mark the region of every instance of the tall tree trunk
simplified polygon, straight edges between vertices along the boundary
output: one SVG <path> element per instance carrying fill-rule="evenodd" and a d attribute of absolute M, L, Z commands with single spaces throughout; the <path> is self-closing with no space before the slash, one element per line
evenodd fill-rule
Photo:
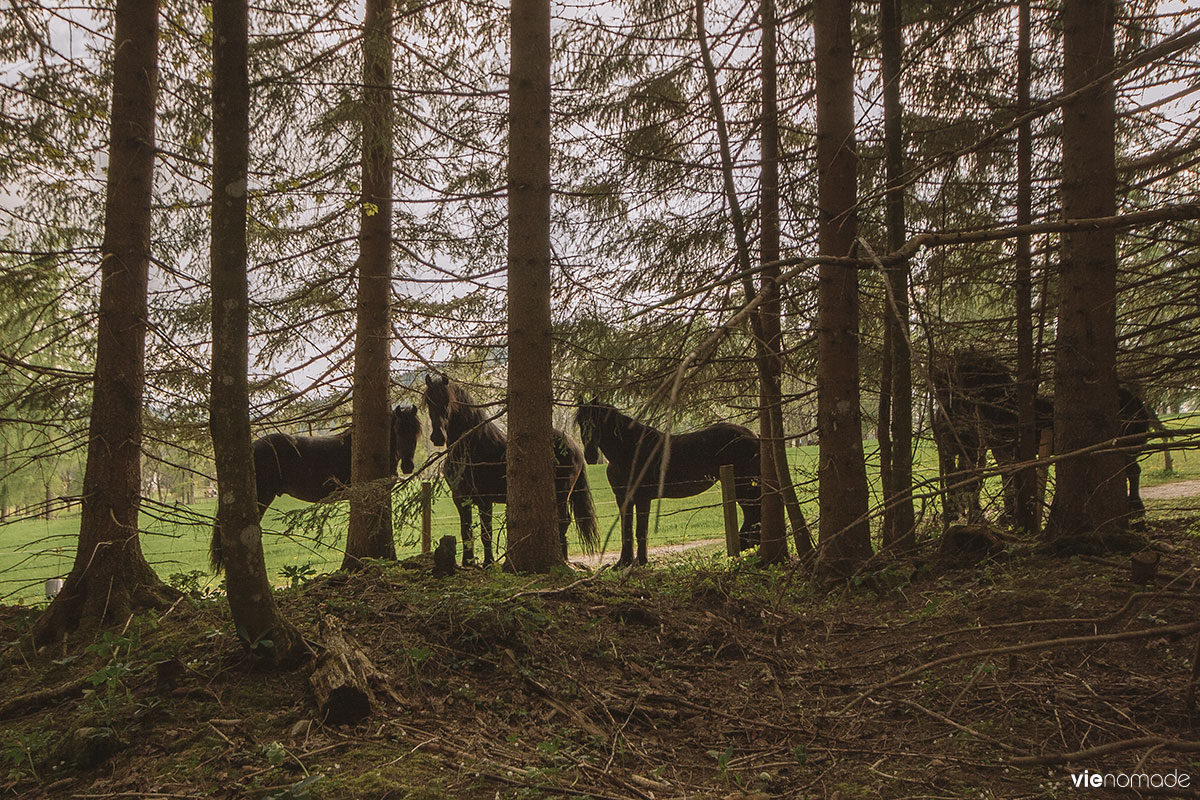
<path fill-rule="evenodd" d="M 772 407 L 779 408 L 780 340 L 778 286 L 764 277 L 764 285 L 770 296 L 751 319 L 760 391 L 760 556 L 768 563 L 782 562 L 787 556 L 783 505 L 779 485 L 779 471 L 776 466 L 775 429 L 772 423 Z M 744 219 L 736 191 L 731 148 L 714 65 L 706 33 L 704 0 L 696 0 L 697 33 L 711 106 L 716 122 L 726 200 L 730 205 L 730 218 L 734 230 L 738 264 L 747 301 L 757 294 L 751 274 L 751 255 Z M 776 205 L 778 192 L 778 158 L 776 141 L 773 154 L 763 153 L 763 197 L 771 191 L 765 183 L 771 179 L 767 170 L 774 169 Z M 764 59 L 774 55 L 773 39 L 769 54 L 764 32 Z M 778 252 L 778 216 L 776 212 L 774 251 Z M 766 110 L 768 88 L 764 83 L 764 114 Z M 765 225 L 763 247 L 769 247 Z"/>
<path fill-rule="evenodd" d="M 213 0 L 213 198 L 211 252 L 213 361 L 210 406 L 210 422 L 219 492 L 217 513 L 227 576 L 227 590 L 232 615 L 242 642 L 257 661 L 278 665 L 289 662 L 299 651 L 300 637 L 293 627 L 278 614 L 263 557 L 251 443 L 248 389 L 248 344 L 247 209 L 249 142 L 248 19 L 247 0 Z"/>
<path fill-rule="evenodd" d="M 1017 362 L 1018 462 L 1031 464 L 1037 455 L 1038 437 L 1036 410 L 1037 377 L 1033 347 L 1032 290 L 1032 251 L 1030 234 L 1021 234 L 1016 239 L 1015 284 L 1015 305 Z M 1026 119 L 1019 125 L 1017 137 L 1017 226 L 1023 226 L 1032 223 L 1032 122 Z M 1031 19 L 1030 0 L 1020 0 L 1018 7 L 1018 29 L 1017 113 L 1023 117 L 1030 108 L 1031 59 L 1030 29 Z M 1036 533 L 1039 526 L 1036 468 L 1031 466 L 1020 469 L 1013 477 L 1016 502 L 1013 521 L 1018 529 Z"/>
<path fill-rule="evenodd" d="M 359 244 L 357 316 L 353 402 L 352 483 L 349 524 L 343 569 L 357 569 L 363 558 L 396 559 L 391 517 L 389 372 L 390 368 L 389 304 L 391 291 L 392 177 L 393 150 L 392 139 L 392 0 L 367 0 L 365 12 L 363 44 L 364 62 L 363 74 L 362 179 Z"/>
<path fill-rule="evenodd" d="M 888 373 L 883 382 L 886 386 L 890 418 L 885 426 L 881 401 L 880 426 L 888 429 L 887 480 L 884 484 L 883 544 L 896 551 L 910 551 L 916 547 L 915 522 L 912 498 L 912 402 L 911 354 L 909 343 L 909 267 L 906 261 L 886 266 L 885 360 Z M 903 31 L 900 0 L 881 0 L 881 32 L 887 188 L 885 204 L 888 249 L 894 253 L 906 242 L 904 183 L 903 115 L 901 98 Z M 881 462 L 885 460 L 881 440 Z"/>
<path fill-rule="evenodd" d="M 1064 233 L 1055 364 L 1055 449 L 1060 456 L 1117 436 L 1116 320 L 1115 307 L 1117 266 L 1114 228 L 1102 228 Z M 1105 217 L 1115 214 L 1115 92 L 1110 78 L 1072 98 L 1063 109 L 1063 214 L 1066 219 Z M 1054 501 L 1046 534 L 1064 546 L 1078 537 L 1088 541 L 1119 528 L 1129 511 L 1120 454 L 1100 452 L 1058 461 Z M 1114 0 L 1065 0 L 1063 11 L 1064 45 L 1064 91 L 1071 95 L 1112 70 L 1113 62 Z"/>
<path fill-rule="evenodd" d="M 784 534 L 783 511 L 785 506 L 790 516 L 798 549 L 808 544 L 807 550 L 811 550 L 811 540 L 791 481 L 782 421 L 782 371 L 783 367 L 780 290 L 778 284 L 780 249 L 779 174 L 779 142 L 777 88 L 777 38 L 774 0 L 762 0 L 762 107 L 760 200 L 762 225 L 760 259 L 763 268 L 760 276 L 761 288 L 768 295 L 759 310 L 762 351 L 760 362 L 760 409 L 761 471 L 769 479 L 762 482 L 762 500 L 763 516 L 760 558 L 765 563 L 779 563 L 787 558 L 787 546 Z"/>
<path fill-rule="evenodd" d="M 507 488 L 508 568 L 524 572 L 544 572 L 563 561 L 555 505 L 552 430 L 550 217 L 551 195 L 550 168 L 550 0 L 514 0 L 511 4 L 511 47 L 509 131 L 508 316 L 508 409 Z"/>
<path fill-rule="evenodd" d="M 827 575 L 848 576 L 871 555 L 867 485 L 862 440 L 858 371 L 859 298 L 856 268 L 822 263 L 818 276 L 818 389 L 820 548 L 820 571 Z M 856 155 L 854 125 L 854 77 L 850 0 L 815 0 L 813 17 L 816 79 L 819 228 L 819 254 L 829 256 L 851 255 L 857 235 L 856 212 Z"/>
<path fill-rule="evenodd" d="M 85 468 L 79 541 L 74 565 L 61 591 L 37 622 L 34 634 L 40 644 L 55 640 L 76 629 L 123 622 L 134 610 L 158 605 L 171 594 L 144 559 L 138 536 L 138 515 L 140 506 L 142 419 L 145 378 L 144 362 L 155 140 L 155 107 L 157 92 L 158 0 L 118 0 L 115 7 L 113 89 L 97 344 L 87 459 Z"/>

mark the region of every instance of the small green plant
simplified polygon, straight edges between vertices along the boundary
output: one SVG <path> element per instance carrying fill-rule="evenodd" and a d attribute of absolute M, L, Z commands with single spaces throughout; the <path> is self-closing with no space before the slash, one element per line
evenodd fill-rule
<path fill-rule="evenodd" d="M 203 570 L 192 570 L 185 572 L 178 572 L 170 574 L 168 578 L 169 585 L 187 596 L 195 598 L 202 598 L 206 595 L 205 586 L 207 575 Z"/>
<path fill-rule="evenodd" d="M 252 639 L 247 631 L 242 626 L 237 626 L 237 634 L 240 639 L 247 644 L 248 649 L 253 653 L 258 653 L 265 652 L 265 649 L 273 648 L 274 644 L 273 640 L 266 638 L 268 632 L 264 631 L 256 639 Z"/>
<path fill-rule="evenodd" d="M 295 588 L 307 582 L 317 575 L 317 571 L 310 561 L 300 565 L 285 565 L 279 571 L 279 575 L 287 580 L 289 588 Z"/>
<path fill-rule="evenodd" d="M 287 748 L 276 740 L 270 743 L 262 746 L 262 751 L 268 762 L 272 766 L 278 766 L 284 762 L 289 754 Z"/>
<path fill-rule="evenodd" d="M 733 757 L 734 753 L 734 747 L 731 743 L 725 751 L 711 750 L 707 751 L 710 756 L 716 759 L 722 777 L 722 781 L 728 785 L 731 779 L 740 784 L 736 775 L 729 772 L 729 764 Z"/>
<path fill-rule="evenodd" d="M 30 733 L 10 732 L 0 749 L 0 759 L 8 768 L 8 780 L 18 781 L 28 776 L 37 781 L 41 781 L 35 766 L 36 755 L 42 752 L 50 742 L 51 734 L 46 731 L 35 731 Z"/>
<path fill-rule="evenodd" d="M 552 756 L 560 750 L 563 744 L 563 737 L 557 734 L 554 738 L 540 742 L 536 745 L 536 749 L 544 755 Z"/>

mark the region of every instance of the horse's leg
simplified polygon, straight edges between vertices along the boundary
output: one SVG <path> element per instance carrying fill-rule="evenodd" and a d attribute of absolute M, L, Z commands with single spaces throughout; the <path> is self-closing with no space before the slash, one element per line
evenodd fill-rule
<path fill-rule="evenodd" d="M 986 466 L 987 448 L 981 443 L 968 453 L 970 478 L 966 488 L 967 516 L 968 523 L 976 523 L 982 521 L 983 517 L 981 502 L 981 496 L 983 485 L 983 472 Z"/>
<path fill-rule="evenodd" d="M 1140 495 L 1140 480 L 1141 468 L 1136 455 L 1129 455 L 1125 471 L 1129 489 L 1128 502 L 1131 518 L 1139 518 L 1145 515 L 1145 507 Z"/>
<path fill-rule="evenodd" d="M 938 437 L 937 445 L 942 507 L 943 526 L 948 527 L 957 515 L 959 490 L 950 488 L 958 479 L 955 474 L 957 470 L 957 453 L 951 442 L 945 440 L 945 434 Z"/>
<path fill-rule="evenodd" d="M 620 558 L 617 563 L 618 567 L 630 566 L 634 563 L 633 540 L 633 534 L 634 498 L 630 496 L 624 496 L 622 492 L 615 492 L 621 523 L 622 545 Z"/>
<path fill-rule="evenodd" d="M 475 563 L 472 526 L 472 505 L 469 498 L 454 498 L 460 518 L 460 536 L 463 546 L 462 563 L 464 567 L 471 566 Z"/>
<path fill-rule="evenodd" d="M 742 550 L 759 545 L 761 536 L 761 487 L 759 473 L 755 470 L 749 474 L 743 474 L 735 479 L 735 489 L 737 502 L 742 510 L 743 521 L 739 531 L 739 543 Z"/>
<path fill-rule="evenodd" d="M 992 448 L 993 455 L 1001 472 L 1003 503 L 1002 515 L 999 521 L 1002 525 L 1009 525 L 1015 520 L 1017 500 L 1016 493 L 1016 480 L 1015 475 L 1009 468 L 1016 464 L 1018 460 L 1016 451 L 1011 443 L 1005 443 Z"/>
<path fill-rule="evenodd" d="M 556 494 L 556 505 L 562 552 L 564 560 L 568 558 L 568 529 L 570 525 L 571 518 L 569 501 L 571 486 L 563 486 Z"/>
<path fill-rule="evenodd" d="M 477 504 L 479 512 L 480 525 L 484 554 L 483 566 L 486 567 L 493 563 L 494 559 L 493 555 L 492 536 L 493 503 L 489 500 L 479 500 Z"/>
<path fill-rule="evenodd" d="M 650 507 L 650 500 L 647 498 L 637 504 L 636 510 L 637 532 L 638 550 L 637 559 L 637 563 L 641 565 L 646 565 L 648 558 L 647 548 L 648 540 L 648 526 Z"/>

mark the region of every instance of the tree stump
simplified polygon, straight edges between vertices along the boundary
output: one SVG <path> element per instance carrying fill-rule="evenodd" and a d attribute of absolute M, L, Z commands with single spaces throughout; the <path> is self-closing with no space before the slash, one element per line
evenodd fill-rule
<path fill-rule="evenodd" d="M 442 536 L 433 554 L 434 565 L 432 573 L 436 577 L 442 577 L 454 574 L 456 570 L 456 539 L 452 536 Z"/>
<path fill-rule="evenodd" d="M 1002 553 L 1006 547 L 1006 543 L 999 531 L 985 524 L 960 524 L 951 526 L 944 532 L 939 549 L 941 557 L 968 564 L 976 564 Z"/>
<path fill-rule="evenodd" d="M 345 632 L 337 619 L 327 615 L 319 623 L 319 637 L 324 648 L 309 679 L 313 689 L 321 721 L 331 725 L 355 724 L 368 716 L 373 705 L 382 696 L 399 703 L 399 697 L 392 691 L 389 676 L 377 669 L 355 640 Z"/>
<path fill-rule="evenodd" d="M 1160 554 L 1156 551 L 1144 550 L 1130 555 L 1130 575 L 1132 582 L 1142 584 L 1151 584 L 1156 580 L 1160 558 Z"/>

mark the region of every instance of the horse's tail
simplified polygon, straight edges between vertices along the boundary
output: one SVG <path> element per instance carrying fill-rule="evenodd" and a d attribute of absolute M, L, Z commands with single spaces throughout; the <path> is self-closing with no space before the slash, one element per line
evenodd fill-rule
<path fill-rule="evenodd" d="M 581 465 L 581 469 L 570 493 L 570 503 L 584 551 L 590 554 L 598 551 L 600 542 L 597 518 L 588 480 L 586 465 Z"/>
<path fill-rule="evenodd" d="M 219 522 L 214 522 L 212 538 L 210 543 L 209 556 L 209 560 L 210 566 L 214 574 L 220 574 L 223 569 L 223 557 L 221 533 L 219 525 Z"/>

